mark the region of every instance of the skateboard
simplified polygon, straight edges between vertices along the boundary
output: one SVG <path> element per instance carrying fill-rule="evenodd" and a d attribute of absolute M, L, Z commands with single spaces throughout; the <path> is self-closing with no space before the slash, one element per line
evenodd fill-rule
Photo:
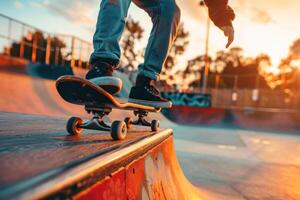
<path fill-rule="evenodd" d="M 138 125 L 151 127 L 151 131 L 158 131 L 160 124 L 158 120 L 154 120 L 150 123 L 145 119 L 149 112 L 160 112 L 161 108 L 157 108 L 128 102 L 123 103 L 118 99 L 107 92 L 102 88 L 85 79 L 74 76 L 67 75 L 59 78 L 56 82 L 56 88 L 61 97 L 66 101 L 70 103 L 83 106 L 88 113 L 93 115 L 91 119 L 85 122 L 78 117 L 72 117 L 68 120 L 66 128 L 68 133 L 71 135 L 78 135 L 85 129 L 106 131 L 110 131 L 111 137 L 115 140 L 121 140 L 125 139 L 128 130 L 134 125 Z M 138 119 L 135 122 L 131 117 L 127 117 L 122 121 L 114 121 L 110 126 L 103 121 L 104 116 L 108 116 L 113 109 L 127 110 L 131 110 Z"/>

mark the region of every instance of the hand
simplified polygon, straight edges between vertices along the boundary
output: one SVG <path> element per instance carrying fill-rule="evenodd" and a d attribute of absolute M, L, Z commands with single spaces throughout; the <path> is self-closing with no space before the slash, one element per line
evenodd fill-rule
<path fill-rule="evenodd" d="M 228 39 L 228 41 L 226 47 L 227 48 L 231 45 L 234 40 L 234 28 L 231 26 L 223 26 L 225 27 L 221 27 L 221 29 L 224 33 L 224 34 Z"/>

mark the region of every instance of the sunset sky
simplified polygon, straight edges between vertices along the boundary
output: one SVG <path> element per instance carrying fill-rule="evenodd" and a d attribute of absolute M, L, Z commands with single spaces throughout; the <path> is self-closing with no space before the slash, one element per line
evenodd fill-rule
<path fill-rule="evenodd" d="M 300 0 L 270 0 L 266 1 L 256 0 L 230 0 L 230 4 L 235 9 L 237 17 L 234 23 L 236 34 L 236 38 L 233 46 L 239 46 L 243 48 L 246 55 L 254 56 L 260 53 L 266 53 L 271 56 L 274 65 L 277 65 L 281 59 L 287 55 L 289 47 L 293 41 L 300 37 L 300 26 L 299 24 L 300 14 L 299 10 L 300 6 Z M 60 33 L 73 34 L 91 42 L 100 2 L 99 0 L 78 0 L 74 1 L 66 0 L 0 0 L 0 13 L 4 14 L 40 28 L 43 30 L 55 33 Z M 190 32 L 190 44 L 181 62 L 200 54 L 204 52 L 205 25 L 206 17 L 206 9 L 198 7 L 198 1 L 192 0 L 177 0 L 182 12 L 182 20 L 185 24 L 185 28 Z M 211 32 L 210 49 L 210 53 L 212 54 L 225 48 L 226 41 L 222 34 L 217 28 L 213 27 Z M 149 17 L 141 10 L 132 4 L 129 14 L 132 18 L 140 20 L 146 30 L 146 36 L 150 32 L 151 24 Z M 145 37 L 141 45 L 145 45 L 147 38 Z"/>

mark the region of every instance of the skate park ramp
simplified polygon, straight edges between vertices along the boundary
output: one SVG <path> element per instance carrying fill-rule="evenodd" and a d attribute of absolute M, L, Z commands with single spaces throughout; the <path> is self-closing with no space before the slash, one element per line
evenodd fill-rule
<path fill-rule="evenodd" d="M 65 124 L 69 116 L 73 115 L 85 118 L 90 118 L 80 106 L 76 106 L 63 102 L 55 91 L 53 80 L 34 78 L 23 72 L 21 66 L 17 72 L 1 70 L 0 127 L 0 199 L 10 199 L 14 197 L 18 199 L 40 199 L 46 197 L 64 199 L 71 196 L 77 199 L 206 199 L 252 199 L 300 199 L 300 170 L 299 149 L 300 137 L 296 134 L 284 133 L 280 134 L 267 131 L 258 131 L 219 127 L 178 125 L 169 121 L 162 115 L 151 114 L 150 118 L 159 118 L 163 125 L 163 129 L 157 133 L 152 133 L 146 128 L 134 128 L 124 142 L 112 141 L 107 133 L 95 131 L 88 131 L 79 137 L 66 136 Z M 111 114 L 111 118 L 106 120 L 118 119 L 122 120 L 128 113 L 118 111 Z"/>
<path fill-rule="evenodd" d="M 71 116 L 78 116 L 84 118 L 90 117 L 81 106 L 75 106 L 65 102 L 60 98 L 55 88 L 55 81 L 31 76 L 22 71 L 22 63 L 17 63 L 19 67 L 17 71 L 0 70 L 1 84 L 0 113 L 1 129 L 0 166 L 1 170 L 0 179 L 0 199 L 30 199 L 74 197 L 78 199 L 199 199 L 203 194 L 186 179 L 177 160 L 173 142 L 173 130 L 163 128 L 157 133 L 151 132 L 147 129 L 139 128 L 133 129 L 125 141 L 112 141 L 109 135 L 102 132 L 89 131 L 80 137 L 66 135 L 65 126 L 66 120 Z M 105 120 L 109 121 L 118 119 L 122 120 L 130 114 L 129 112 L 116 110 Z M 164 121 L 163 127 L 170 127 L 171 123 L 160 114 L 154 114 L 150 117 Z M 129 88 L 128 82 L 125 82 L 125 87 Z"/>
<path fill-rule="evenodd" d="M 5 122 L 6 126 L 1 132 L 1 151 L 0 164 L 1 168 L 0 189 L 0 199 L 64 199 L 68 198 L 81 199 L 197 199 L 202 196 L 199 190 L 190 184 L 184 175 L 177 161 L 173 144 L 172 129 L 163 129 L 156 133 L 138 129 L 132 130 L 125 141 L 112 141 L 107 133 L 91 131 L 79 137 L 65 136 L 64 123 L 64 118 L 29 115 L 22 115 L 14 113 L 1 113 L 1 127 Z"/>

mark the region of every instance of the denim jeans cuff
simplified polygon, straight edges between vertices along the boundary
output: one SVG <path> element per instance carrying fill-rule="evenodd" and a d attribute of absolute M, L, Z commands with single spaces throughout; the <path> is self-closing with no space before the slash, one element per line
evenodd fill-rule
<path fill-rule="evenodd" d="M 106 60 L 110 60 L 113 64 L 117 66 L 119 63 L 119 58 L 113 54 L 109 53 L 93 53 L 90 58 L 90 63 L 92 64 L 96 63 L 100 60 L 101 61 Z"/>
<path fill-rule="evenodd" d="M 151 78 L 153 80 L 157 80 L 155 81 L 159 80 L 159 74 L 154 72 L 143 69 L 142 69 L 138 71 L 138 74 L 141 75 Z"/>

